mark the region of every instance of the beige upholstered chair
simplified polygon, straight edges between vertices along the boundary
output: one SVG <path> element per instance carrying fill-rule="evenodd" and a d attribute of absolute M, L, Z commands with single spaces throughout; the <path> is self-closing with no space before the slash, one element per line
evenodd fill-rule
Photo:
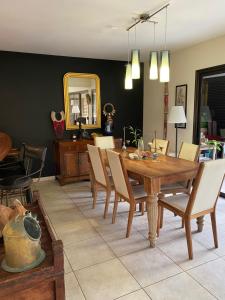
<path fill-rule="evenodd" d="M 178 153 L 178 158 L 179 158 L 191 161 L 197 161 L 199 156 L 200 148 L 200 146 L 198 145 L 182 142 L 182 143 L 179 154 Z"/>
<path fill-rule="evenodd" d="M 106 197 L 104 214 L 104 218 L 106 218 L 108 212 L 108 208 L 110 200 L 111 192 L 114 189 L 112 179 L 108 174 L 106 168 L 105 164 L 104 164 L 101 151 L 99 147 L 91 145 L 88 144 L 87 147 L 88 149 L 91 166 L 92 179 L 93 199 L 93 208 L 95 208 L 97 199 L 97 191 L 99 186 L 103 187 L 106 191 Z"/>
<path fill-rule="evenodd" d="M 132 186 L 129 180 L 127 172 L 124 166 L 123 161 L 119 153 L 110 150 L 106 150 L 109 164 L 114 183 L 115 193 L 115 200 L 114 205 L 112 222 L 115 223 L 116 216 L 119 198 L 120 198 L 126 201 L 130 204 L 126 237 L 129 237 L 131 229 L 133 217 L 136 207 L 136 203 L 142 203 L 146 202 L 146 194 L 144 190 L 143 185 L 138 185 Z M 143 206 L 142 213 L 144 215 L 144 206 Z"/>
<path fill-rule="evenodd" d="M 174 196 L 168 197 L 164 197 L 164 194 L 160 194 L 158 203 L 159 207 L 158 223 L 157 230 L 159 236 L 159 230 L 162 225 L 163 208 L 166 208 L 171 211 L 178 215 L 183 219 L 184 219 L 186 234 L 189 257 L 189 260 L 193 258 L 192 244 L 191 231 L 191 219 L 197 218 L 205 215 L 210 213 L 211 217 L 212 227 L 214 239 L 214 243 L 216 248 L 218 247 L 216 220 L 215 212 L 217 199 L 223 182 L 225 170 L 225 159 L 220 159 L 212 161 L 209 162 L 201 163 L 197 176 L 195 180 L 191 194 L 179 194 Z"/>
<path fill-rule="evenodd" d="M 148 143 L 149 147 L 150 145 L 151 152 L 156 152 L 160 154 L 167 155 L 168 148 L 169 146 L 169 142 L 168 140 L 158 139 L 153 139 L 152 142 Z M 155 149 L 156 147 L 156 151 Z"/>
<path fill-rule="evenodd" d="M 101 136 L 99 137 L 94 137 L 94 142 L 95 146 L 96 146 L 102 149 L 113 149 L 115 148 L 115 144 L 114 139 L 112 136 Z"/>
<path fill-rule="evenodd" d="M 180 149 L 178 156 L 178 158 L 187 160 L 192 161 L 198 161 L 200 151 L 200 147 L 199 145 L 191 144 L 183 142 Z M 168 185 L 163 185 L 161 188 L 161 192 L 165 194 L 174 194 L 184 192 L 190 192 L 190 191 L 192 184 L 192 180 L 188 180 L 190 181 L 182 182 L 178 182 L 174 184 Z"/>

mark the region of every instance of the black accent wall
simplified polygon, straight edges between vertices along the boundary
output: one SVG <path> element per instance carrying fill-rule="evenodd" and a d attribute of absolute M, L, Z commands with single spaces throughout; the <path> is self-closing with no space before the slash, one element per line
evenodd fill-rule
<path fill-rule="evenodd" d="M 101 106 L 108 102 L 114 103 L 116 114 L 114 118 L 114 136 L 122 137 L 122 126 L 133 125 L 142 129 L 143 119 L 143 65 L 141 79 L 133 81 L 134 86 L 133 90 L 124 90 L 124 80 L 125 62 L 117 61 L 91 59 L 33 54 L 0 51 L 0 130 L 10 135 L 16 148 L 23 142 L 39 145 L 47 145 L 48 148 L 46 162 L 46 166 L 42 176 L 49 176 L 54 175 L 53 147 L 52 143 L 55 137 L 50 117 L 50 112 L 64 110 L 63 85 L 63 75 L 68 72 L 93 73 L 100 77 Z M 71 138 L 73 131 L 70 130 L 65 132 L 65 138 Z M 104 128 L 105 117 L 102 114 L 102 128 Z"/>

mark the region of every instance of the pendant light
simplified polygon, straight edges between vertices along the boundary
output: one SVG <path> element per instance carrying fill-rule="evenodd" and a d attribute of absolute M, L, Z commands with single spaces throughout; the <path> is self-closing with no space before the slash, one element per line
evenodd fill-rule
<path fill-rule="evenodd" d="M 140 79 L 140 51 L 141 50 L 137 49 L 133 49 L 131 54 L 132 68 L 132 79 Z M 135 48 L 136 48 L 136 25 L 135 27 Z"/>
<path fill-rule="evenodd" d="M 130 61 L 130 55 L 129 38 L 129 29 L 128 32 L 128 62 L 126 66 L 125 80 L 124 85 L 125 83 L 125 89 L 129 90 L 133 88 L 132 71 L 132 67 Z"/>
<path fill-rule="evenodd" d="M 158 55 L 157 51 L 152 51 L 150 52 L 149 63 L 149 78 L 150 80 L 154 80 L 158 79 Z M 155 27 L 156 23 L 154 21 L 154 36 L 153 45 L 153 49 L 155 49 Z"/>
<path fill-rule="evenodd" d="M 166 6 L 165 13 L 166 13 L 165 20 L 165 38 L 164 49 L 160 54 L 161 59 L 160 70 L 160 82 L 169 82 L 170 78 L 170 74 L 169 59 L 169 52 L 170 51 L 166 50 L 166 46 L 167 30 L 167 8 Z"/>

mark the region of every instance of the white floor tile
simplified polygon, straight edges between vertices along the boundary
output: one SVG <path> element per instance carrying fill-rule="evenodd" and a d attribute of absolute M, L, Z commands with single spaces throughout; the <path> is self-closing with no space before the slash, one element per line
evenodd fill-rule
<path fill-rule="evenodd" d="M 82 289 L 87 300 L 111 300 L 119 297 L 129 293 L 136 290 L 140 289 L 140 287 L 122 264 L 116 259 L 110 261 L 92 266 L 75 272 Z"/>

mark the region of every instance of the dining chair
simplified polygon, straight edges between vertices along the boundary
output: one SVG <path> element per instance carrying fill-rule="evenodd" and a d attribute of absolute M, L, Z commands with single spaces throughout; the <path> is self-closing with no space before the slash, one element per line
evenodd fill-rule
<path fill-rule="evenodd" d="M 150 141 L 148 144 L 150 146 L 150 150 L 151 152 L 155 152 L 160 154 L 167 155 L 167 153 L 169 145 L 169 141 L 167 140 L 160 139 L 156 139 L 154 138 L 151 143 Z"/>
<path fill-rule="evenodd" d="M 100 148 L 101 149 L 113 149 L 115 148 L 115 144 L 114 137 L 112 136 L 98 136 L 94 137 L 94 145 Z"/>
<path fill-rule="evenodd" d="M 200 146 L 198 145 L 187 143 L 183 142 L 180 149 L 178 156 L 178 158 L 187 160 L 192 161 L 198 161 L 200 150 Z M 178 182 L 173 184 L 163 185 L 161 187 L 161 192 L 165 194 L 174 194 L 184 192 L 185 192 L 189 193 L 192 186 L 193 180 L 187 180 L 189 181 L 182 182 Z"/>
<path fill-rule="evenodd" d="M 126 237 L 128 238 L 130 235 L 132 223 L 133 218 L 137 203 L 146 203 L 146 194 L 143 185 L 132 185 L 130 181 L 125 167 L 122 158 L 120 154 L 111 150 L 106 150 L 107 155 L 110 168 L 114 183 L 115 193 L 115 199 L 113 211 L 112 223 L 115 223 L 118 204 L 119 198 L 120 198 L 128 202 L 130 206 L 128 218 Z M 144 204 L 142 207 L 142 216 L 144 213 Z"/>
<path fill-rule="evenodd" d="M 102 156 L 101 150 L 99 147 L 88 144 L 87 146 L 91 165 L 92 180 L 93 198 L 93 208 L 95 208 L 96 207 L 97 195 L 98 188 L 101 187 L 106 191 L 106 196 L 104 214 L 104 218 L 106 218 L 108 211 L 109 201 L 110 203 L 111 192 L 114 188 L 112 178 L 108 173 Z"/>
<path fill-rule="evenodd" d="M 172 196 L 167 197 L 163 194 L 159 194 L 158 209 L 158 217 L 157 232 L 159 237 L 160 224 L 162 226 L 163 209 L 165 208 L 171 211 L 182 218 L 184 220 L 185 226 L 186 235 L 189 259 L 193 259 L 192 241 L 191 232 L 191 220 L 201 217 L 209 213 L 211 217 L 212 228 L 214 240 L 215 248 L 218 248 L 217 230 L 216 223 L 216 205 L 220 190 L 223 182 L 225 170 L 225 159 L 220 159 L 212 161 L 201 163 L 190 195 L 184 193 Z"/>
<path fill-rule="evenodd" d="M 23 160 L 20 165 L 18 162 L 18 166 L 22 166 L 20 171 L 19 168 L 15 169 L 14 175 L 12 175 L 12 169 L 8 170 L 11 171 L 9 176 L 4 177 L 0 179 L 0 200 L 2 205 L 4 199 L 7 206 L 9 205 L 9 198 L 14 198 L 19 195 L 22 203 L 32 203 L 32 185 L 34 176 L 39 180 L 41 176 L 43 169 L 45 165 L 45 162 L 47 147 L 24 144 L 24 149 Z M 14 163 L 14 168 L 16 165 Z"/>

